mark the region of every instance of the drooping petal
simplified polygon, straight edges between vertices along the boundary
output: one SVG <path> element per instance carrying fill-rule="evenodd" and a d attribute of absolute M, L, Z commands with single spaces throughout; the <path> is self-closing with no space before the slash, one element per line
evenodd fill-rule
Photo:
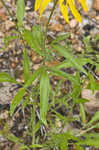
<path fill-rule="evenodd" d="M 67 23 L 69 23 L 68 12 L 67 2 L 66 4 L 64 4 L 64 0 L 59 0 L 59 4 L 61 9 L 62 14 Z"/>
<path fill-rule="evenodd" d="M 86 0 L 79 0 L 79 1 L 81 4 L 83 8 L 83 9 L 85 12 L 88 11 L 88 6 L 87 8 Z"/>
<path fill-rule="evenodd" d="M 53 1 L 51 0 L 44 0 L 41 5 L 40 10 L 40 18 L 41 16 L 49 2 Z"/>
<path fill-rule="evenodd" d="M 35 2 L 35 6 L 34 10 L 37 11 L 40 7 L 40 6 L 43 1 L 44 0 L 36 0 Z"/>
<path fill-rule="evenodd" d="M 69 7 L 70 8 L 73 15 L 78 22 L 82 22 L 82 18 L 75 7 L 74 0 L 67 0 Z"/>

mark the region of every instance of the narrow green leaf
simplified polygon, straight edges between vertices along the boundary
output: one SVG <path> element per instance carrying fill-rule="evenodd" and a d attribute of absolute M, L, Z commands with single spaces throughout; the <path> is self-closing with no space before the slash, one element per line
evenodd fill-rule
<path fill-rule="evenodd" d="M 12 116 L 16 108 L 20 103 L 24 95 L 26 89 L 24 88 L 22 88 L 16 95 L 13 100 L 10 108 L 10 115 Z"/>
<path fill-rule="evenodd" d="M 96 146 L 94 147 L 99 148 L 99 139 L 88 139 L 84 140 L 82 140 L 78 143 L 80 144 L 83 145 L 92 146 Z"/>
<path fill-rule="evenodd" d="M 88 63 L 94 64 L 94 61 L 89 58 L 85 58 L 78 56 L 80 57 L 75 58 L 75 60 L 78 64 L 83 66 L 87 64 Z"/>
<path fill-rule="evenodd" d="M 88 52 L 89 52 L 93 51 L 92 47 L 90 43 L 91 36 L 90 35 L 86 37 L 84 37 L 83 41 L 85 45 L 87 53 Z"/>
<path fill-rule="evenodd" d="M 79 103 L 77 104 L 83 103 L 81 104 L 88 102 L 89 100 L 82 98 L 77 98 L 76 100 L 75 98 L 75 103 Z"/>
<path fill-rule="evenodd" d="M 23 63 L 24 67 L 24 80 L 25 84 L 26 82 L 30 77 L 30 63 L 29 65 L 30 61 L 29 63 L 29 57 L 28 57 L 26 49 L 25 48 L 23 52 L 24 60 L 24 65 Z"/>
<path fill-rule="evenodd" d="M 93 124 L 94 122 L 99 120 L 99 111 L 97 111 L 90 121 L 89 121 L 87 125 L 89 126 Z"/>
<path fill-rule="evenodd" d="M 77 99 L 79 96 L 81 91 L 81 87 L 75 84 L 74 85 L 72 94 L 72 98 L 74 99 L 74 103 L 76 98 Z"/>
<path fill-rule="evenodd" d="M 35 125 L 34 129 L 34 133 L 38 132 L 38 131 L 41 127 L 41 121 L 39 120 Z"/>
<path fill-rule="evenodd" d="M 99 133 L 94 132 L 92 133 L 87 133 L 83 134 L 86 139 L 92 139 L 90 138 L 97 139 L 99 140 Z"/>
<path fill-rule="evenodd" d="M 26 150 L 24 149 L 29 150 L 31 149 L 29 147 L 25 145 L 21 145 L 18 150 Z"/>
<path fill-rule="evenodd" d="M 49 95 L 49 79 L 47 71 L 46 71 L 44 67 L 42 74 L 41 73 L 40 87 L 40 117 L 42 122 L 46 125 L 47 125 L 46 117 L 48 109 L 48 105 Z"/>
<path fill-rule="evenodd" d="M 60 145 L 60 149 L 63 150 L 68 150 L 68 141 L 64 139 L 66 141 L 61 142 Z"/>
<path fill-rule="evenodd" d="M 80 78 L 80 74 L 79 71 L 77 71 L 75 76 L 75 80 L 77 80 L 78 84 L 74 84 L 73 88 L 72 97 L 74 100 L 77 98 L 79 97 L 81 90 Z M 78 85 L 79 85 L 79 86 L 78 87 Z M 75 102 L 76 101 L 74 101 L 74 102 Z"/>
<path fill-rule="evenodd" d="M 21 26 L 22 26 L 23 22 L 24 15 L 25 13 L 25 7 L 24 0 L 18 0 L 17 5 L 17 10 L 16 14 L 18 21 L 18 25 Z"/>
<path fill-rule="evenodd" d="M 23 142 L 23 140 L 11 134 L 8 134 L 7 137 L 7 139 L 15 143 Z"/>
<path fill-rule="evenodd" d="M 42 70 L 42 66 L 40 69 L 36 70 L 30 78 L 30 80 L 29 78 L 23 87 L 16 95 L 17 96 L 15 96 L 10 108 L 10 114 L 13 115 L 15 109 L 18 105 L 18 103 L 19 105 L 24 95 L 25 91 L 28 87 L 32 85 L 33 81 L 39 76 Z"/>
<path fill-rule="evenodd" d="M 94 63 L 91 59 L 87 58 L 84 58 L 79 57 L 75 58 L 75 60 L 78 64 L 83 66 L 88 63 L 94 64 L 92 63 Z M 56 66 L 57 69 L 65 68 L 74 67 L 74 65 L 70 62 L 68 60 L 64 60 L 66 61 L 61 62 L 57 65 Z"/>
<path fill-rule="evenodd" d="M 57 65 L 56 66 L 57 69 L 66 68 L 72 67 L 72 65 L 69 61 L 68 63 L 68 60 L 64 60 L 66 61 L 61 62 Z"/>
<path fill-rule="evenodd" d="M 42 71 L 43 67 L 40 68 L 34 72 L 32 76 L 28 79 L 24 86 L 24 88 L 26 88 L 30 86 L 31 86 L 35 79 L 39 76 Z"/>
<path fill-rule="evenodd" d="M 52 47 L 58 51 L 59 51 L 61 55 L 65 57 L 70 63 L 74 65 L 74 67 L 80 71 L 81 71 L 87 75 L 88 75 L 84 68 L 82 67 L 83 66 L 77 63 L 75 58 L 74 58 L 72 54 L 65 50 L 68 50 L 66 48 L 62 46 L 57 44 L 57 45 L 52 44 Z"/>
<path fill-rule="evenodd" d="M 84 150 L 83 147 L 82 147 L 78 144 L 80 143 L 76 144 L 76 146 L 75 150 Z"/>
<path fill-rule="evenodd" d="M 58 36 L 59 37 L 55 37 L 57 38 L 51 42 L 51 44 L 55 44 L 60 42 L 61 41 L 66 39 L 70 37 L 70 33 L 66 33 L 66 34 Z"/>
<path fill-rule="evenodd" d="M 33 34 L 35 33 L 33 33 L 29 30 L 24 30 L 23 34 L 24 40 L 26 40 L 29 46 L 36 52 L 40 55 L 42 56 L 43 55 L 40 47 L 39 46 L 37 38 L 36 40 Z"/>
<path fill-rule="evenodd" d="M 96 85 L 96 83 L 94 77 L 90 74 L 89 73 L 90 85 L 91 89 L 93 93 L 94 93 Z"/>
<path fill-rule="evenodd" d="M 30 97 L 32 95 L 29 94 L 25 99 L 22 105 L 22 109 L 24 109 L 27 105 L 29 103 Z"/>
<path fill-rule="evenodd" d="M 35 43 L 36 41 L 39 46 L 40 47 L 44 48 L 44 37 L 41 26 L 36 26 L 38 25 L 34 26 L 33 26 L 32 30 L 33 28 L 32 34 L 33 32 L 33 36 L 35 40 Z"/>
<path fill-rule="evenodd" d="M 56 67 L 49 67 L 49 71 L 50 70 L 56 75 L 61 77 L 66 78 L 71 81 L 77 85 L 79 85 L 78 81 L 76 79 L 73 75 L 68 74 L 60 70 L 55 68 Z"/>
<path fill-rule="evenodd" d="M 6 82 L 17 83 L 17 81 L 8 74 L 4 72 L 0 72 L 0 82 Z"/>
<path fill-rule="evenodd" d="M 83 104 L 80 104 L 80 112 L 82 121 L 85 125 L 86 121 L 86 114 L 84 109 Z"/>
<path fill-rule="evenodd" d="M 20 38 L 17 36 L 6 36 L 4 39 L 5 46 L 7 47 L 12 40 Z"/>
<path fill-rule="evenodd" d="M 34 144 L 29 146 L 32 148 L 42 148 L 42 145 L 38 144 Z"/>

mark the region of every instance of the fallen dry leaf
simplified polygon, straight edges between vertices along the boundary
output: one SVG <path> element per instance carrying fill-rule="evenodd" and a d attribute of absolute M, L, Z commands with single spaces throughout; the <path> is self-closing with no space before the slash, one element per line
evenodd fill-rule
<path fill-rule="evenodd" d="M 64 26 L 60 24 L 56 23 L 53 23 L 53 24 L 49 26 L 49 28 L 52 32 L 53 31 L 59 32 L 64 30 Z"/>

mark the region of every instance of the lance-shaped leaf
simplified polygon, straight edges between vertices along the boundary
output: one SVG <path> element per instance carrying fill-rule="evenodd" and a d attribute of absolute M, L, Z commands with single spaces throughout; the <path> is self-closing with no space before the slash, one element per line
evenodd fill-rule
<path fill-rule="evenodd" d="M 0 72 L 0 82 L 6 82 L 17 83 L 17 81 L 12 77 L 8 74 L 4 72 Z"/>
<path fill-rule="evenodd" d="M 24 88 L 22 88 L 16 95 L 14 98 L 10 108 L 10 115 L 12 116 L 16 108 L 20 103 L 24 95 L 26 89 Z"/>
<path fill-rule="evenodd" d="M 32 32 L 29 30 L 24 30 L 23 34 L 24 40 L 26 40 L 28 44 L 31 48 L 34 48 L 32 49 L 40 55 L 42 55 L 42 52 L 38 43 L 37 44 L 38 38 L 37 40 L 35 36 L 34 38 L 33 32 Z"/>
<path fill-rule="evenodd" d="M 72 75 L 66 73 L 54 67 L 49 67 L 49 68 L 55 75 L 65 78 L 69 80 L 77 85 L 79 85 L 78 80 Z"/>
<path fill-rule="evenodd" d="M 59 53 L 63 56 L 73 65 L 74 65 L 74 67 L 80 71 L 84 72 L 87 76 L 88 74 L 87 73 L 80 63 L 78 65 L 78 63 L 74 57 L 70 52 L 68 52 L 66 48 L 62 46 L 57 44 L 58 45 L 52 45 L 52 47 L 58 51 L 59 51 Z"/>
<path fill-rule="evenodd" d="M 90 121 L 89 121 L 87 125 L 89 126 L 93 124 L 94 122 L 99 120 L 99 111 L 97 111 Z"/>
<path fill-rule="evenodd" d="M 32 84 L 35 80 L 40 74 L 42 71 L 43 67 L 40 67 L 39 69 L 34 72 L 32 76 L 28 79 L 24 86 L 24 88 L 26 88 L 32 85 Z"/>
<path fill-rule="evenodd" d="M 24 82 L 25 82 L 29 79 L 30 75 L 30 70 L 29 57 L 28 57 L 26 49 L 25 48 L 23 52 L 24 60 L 23 64 L 24 68 Z"/>
<path fill-rule="evenodd" d="M 22 26 L 22 24 L 25 12 L 25 7 L 24 0 L 18 0 L 17 5 L 17 12 L 16 13 L 18 21 L 18 25 L 21 26 Z"/>
<path fill-rule="evenodd" d="M 40 87 L 40 117 L 42 121 L 45 125 L 47 124 L 46 117 L 48 109 L 48 105 L 49 95 L 49 79 L 47 71 L 46 71 L 44 67 L 42 74 L 41 73 Z"/>
<path fill-rule="evenodd" d="M 66 32 L 68 33 L 60 35 L 54 39 L 51 43 L 52 44 L 56 44 L 62 41 L 63 40 L 65 40 L 69 38 L 70 36 L 70 32 Z"/>
<path fill-rule="evenodd" d="M 20 103 L 22 99 L 27 88 L 32 85 L 33 81 L 39 76 L 42 70 L 42 68 L 41 68 L 37 70 L 33 73 L 33 74 L 27 81 L 23 87 L 16 95 L 14 98 L 10 108 L 10 115 L 13 115 L 14 111 L 16 108 Z"/>

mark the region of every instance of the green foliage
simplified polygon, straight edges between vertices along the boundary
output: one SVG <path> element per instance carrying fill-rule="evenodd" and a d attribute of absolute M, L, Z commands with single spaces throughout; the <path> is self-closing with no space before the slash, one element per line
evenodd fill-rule
<path fill-rule="evenodd" d="M 83 123 L 85 124 L 86 122 L 86 115 L 83 104 L 80 103 L 80 111 L 82 122 Z"/>
<path fill-rule="evenodd" d="M 99 111 L 97 111 L 90 121 L 89 121 L 87 125 L 90 126 L 91 125 L 95 122 L 99 120 Z"/>
<path fill-rule="evenodd" d="M 41 74 L 40 87 L 40 117 L 42 121 L 45 125 L 47 125 L 46 118 L 47 113 L 48 109 L 48 105 L 49 101 L 48 103 L 49 99 L 49 79 L 47 71 L 46 71 L 44 67 Z"/>
<path fill-rule="evenodd" d="M 29 60 L 26 49 L 24 49 L 23 54 L 24 58 L 23 56 L 24 60 L 24 64 L 23 62 L 24 70 L 24 80 L 25 84 L 30 77 L 30 64 Z"/>
<path fill-rule="evenodd" d="M 4 39 L 5 47 L 9 47 L 8 46 L 12 40 L 14 40 L 20 38 L 17 36 L 6 36 Z"/>
<path fill-rule="evenodd" d="M 19 105 L 24 95 L 26 89 L 24 88 L 22 88 L 16 95 L 14 98 L 10 108 L 10 115 L 12 116 L 16 107 L 18 106 L 18 103 Z"/>
<path fill-rule="evenodd" d="M 96 69 L 99 68 L 99 64 L 98 61 L 99 55 L 96 53 L 95 57 L 89 54 L 94 50 L 90 44 L 91 36 L 85 37 L 83 41 L 85 45 L 85 51 L 82 52 L 82 54 L 74 55 L 71 45 L 66 43 L 68 39 L 69 41 L 70 33 L 66 33 L 65 35 L 61 35 L 57 37 L 50 43 L 46 42 L 47 40 L 47 33 L 43 33 L 41 26 L 35 26 L 30 30 L 24 28 L 23 21 L 25 13 L 25 9 L 24 0 L 18 0 L 17 5 L 17 12 L 16 14 L 18 22 L 18 29 L 17 36 L 12 36 L 14 37 L 9 36 L 5 38 L 5 42 L 6 48 L 11 41 L 18 38 L 22 41 L 23 51 L 23 56 L 24 82 L 23 84 L 18 82 L 12 77 L 8 74 L 4 72 L 0 72 L 0 82 L 9 82 L 23 86 L 19 90 L 14 98 L 10 107 L 10 115 L 13 115 L 17 107 L 22 106 L 23 111 L 29 105 L 31 106 L 30 113 L 30 118 L 29 127 L 30 131 L 27 131 L 28 135 L 32 137 L 32 141 L 30 145 L 25 144 L 24 140 L 13 135 L 8 132 L 10 128 L 6 127 L 5 135 L 3 131 L 0 131 L 0 134 L 4 135 L 7 139 L 11 141 L 20 145 L 19 150 L 43 149 L 48 150 L 54 149 L 61 150 L 68 150 L 69 145 L 74 146 L 76 150 L 83 150 L 85 145 L 99 147 L 98 140 L 99 142 L 99 135 L 94 132 L 89 134 L 88 132 L 95 128 L 99 128 L 99 112 L 98 110 L 87 123 L 85 108 L 84 110 L 84 103 L 89 101 L 80 97 L 81 92 L 84 84 L 88 78 L 90 83 L 89 82 L 88 88 L 94 92 L 95 90 L 99 90 L 99 84 L 96 83 L 91 70 L 86 71 L 83 66 L 89 63 L 96 66 Z M 32 73 L 30 65 L 30 60 L 27 51 L 27 45 L 34 51 L 36 52 L 37 56 L 41 56 L 42 60 L 41 66 L 36 70 Z M 54 62 L 54 56 L 62 57 L 63 61 L 58 63 L 56 66 L 47 66 L 46 63 L 47 61 Z M 77 120 L 77 121 L 81 120 L 82 127 L 76 131 L 72 129 L 70 124 Z M 78 107 L 80 115 L 78 115 L 78 118 L 73 116 L 73 111 L 76 106 Z M 75 74 L 71 74 L 62 70 L 70 68 L 68 69 L 75 68 Z M 65 90 L 67 85 L 71 85 L 70 89 L 64 92 L 62 91 L 63 86 L 66 81 Z M 55 86 L 51 83 L 54 76 L 59 78 Z M 46 131 L 45 137 L 41 139 L 42 130 L 43 126 Z M 65 108 L 66 113 L 63 114 L 57 111 L 61 108 Z M 81 79 L 80 72 L 84 72 L 84 80 Z M 64 47 L 60 42 L 64 40 L 65 42 Z M 98 35 L 94 40 L 95 42 L 99 39 Z M 69 129 L 66 129 L 67 125 L 70 125 Z M 69 84 L 67 83 L 69 80 Z"/>
<path fill-rule="evenodd" d="M 17 3 L 17 9 L 16 14 L 18 22 L 18 25 L 21 26 L 23 25 L 23 21 L 25 12 L 25 7 L 24 0 L 18 0 Z"/>
<path fill-rule="evenodd" d="M 68 113 L 68 116 L 64 116 L 55 110 L 56 108 L 52 109 L 51 107 L 56 105 L 56 104 L 60 106 L 64 105 L 66 107 L 72 112 L 75 105 L 76 104 L 80 106 L 80 115 L 83 127 L 83 128 L 78 131 L 77 133 L 68 131 L 67 133 L 53 133 L 54 128 L 56 128 L 52 122 L 51 135 L 46 135 L 49 137 L 45 144 L 35 143 L 28 146 L 24 145 L 24 141 L 23 140 L 21 144 L 19 139 L 9 134 L 7 137 L 9 140 L 20 144 L 20 148 L 18 149 L 25 149 L 29 150 L 32 148 L 42 148 L 50 150 L 52 148 L 57 147 L 55 148 L 60 148 L 62 150 L 68 149 L 69 141 L 69 140 L 76 141 L 76 143 L 72 141 L 72 145 L 75 145 L 76 149 L 83 149 L 82 145 L 85 145 L 99 147 L 98 141 L 98 137 L 94 137 L 93 142 L 92 141 L 91 136 L 87 136 L 87 132 L 95 128 L 99 127 L 99 124 L 97 123 L 94 125 L 95 122 L 99 120 L 99 112 L 96 112 L 96 113 L 88 123 L 86 123 L 86 115 L 83 104 L 84 103 L 88 102 L 88 100 L 79 97 L 82 89 L 82 83 L 80 77 L 80 72 L 86 73 L 85 74 L 87 79 L 89 76 L 90 82 L 89 87 L 93 92 L 98 88 L 99 90 L 99 86 L 95 83 L 94 77 L 90 74 L 90 71 L 87 73 L 83 66 L 88 63 L 94 64 L 93 60 L 89 58 L 87 58 L 82 54 L 75 57 L 70 46 L 62 46 L 58 43 L 62 40 L 69 37 L 69 34 L 64 35 L 57 38 L 52 41 L 50 45 L 45 45 L 44 47 L 44 36 L 40 27 L 33 26 L 32 32 L 29 30 L 24 29 L 22 35 L 22 36 L 26 41 L 31 48 L 39 55 L 43 56 L 44 61 L 42 66 L 32 74 L 31 73 L 30 62 L 29 58 L 27 54 L 27 50 L 28 49 L 24 48 L 23 55 L 24 60 L 23 64 L 24 72 L 24 83 L 21 88 L 16 95 L 13 100 L 10 109 L 10 113 L 11 117 L 13 115 L 16 108 L 22 103 L 22 109 L 26 108 L 28 104 L 32 104 L 33 105 L 33 109 L 31 111 L 31 118 L 30 122 L 31 132 L 31 136 L 34 138 L 39 130 L 41 129 L 42 123 L 46 126 L 48 126 L 48 122 L 51 121 L 48 117 L 48 111 L 52 111 L 50 113 L 54 114 L 53 116 L 59 120 L 67 124 L 76 120 L 78 119 L 76 118 L 72 118 Z M 47 59 L 51 53 L 46 53 L 47 48 L 49 49 L 48 47 L 52 48 L 52 52 L 53 54 L 53 49 L 57 50 L 65 59 L 65 60 L 54 67 L 46 67 L 45 63 Z M 72 92 L 66 95 L 61 98 L 56 98 L 59 91 L 61 85 L 64 80 L 69 80 L 73 85 L 73 87 Z M 11 82 L 16 84 L 17 82 L 16 80 L 6 73 L 0 73 L 0 82 Z M 50 79 L 52 75 L 57 76 L 61 78 L 59 85 L 56 86 L 56 90 L 54 92 L 50 84 Z M 76 75 L 72 75 L 65 72 L 60 69 L 65 68 L 72 68 L 70 67 L 75 67 L 76 71 Z M 36 114 L 36 108 L 39 107 L 40 113 L 40 117 L 38 122 L 35 122 Z M 68 100 L 67 102 L 68 97 L 73 99 L 72 107 L 68 105 Z M 37 102 L 37 99 L 36 95 L 40 95 L 40 102 Z M 36 99 L 36 100 L 31 103 L 30 100 L 31 97 Z M 84 140 L 80 140 L 82 133 L 85 138 Z M 33 84 L 35 80 L 37 80 L 37 84 Z M 32 92 L 28 88 L 28 87 L 32 87 Z M 27 97 L 24 98 L 25 93 L 27 93 Z M 33 92 L 33 91 L 37 90 L 37 93 Z M 24 100 L 25 101 L 21 102 L 23 98 Z M 54 95 L 52 96 L 52 98 L 50 94 Z M 50 100 L 52 101 L 50 104 Z"/>
<path fill-rule="evenodd" d="M 43 38 L 41 29 L 38 27 L 34 26 L 32 32 L 29 30 L 24 29 L 23 36 L 24 40 L 26 40 L 29 46 L 40 55 L 42 56 L 43 55 L 43 51 L 42 50 L 44 42 L 43 44 Z"/>
<path fill-rule="evenodd" d="M 8 74 L 5 72 L 0 72 L 0 82 L 6 82 L 17 83 L 17 81 Z"/>
<path fill-rule="evenodd" d="M 87 73 L 82 66 L 83 65 L 78 64 L 74 57 L 70 52 L 66 51 L 66 47 L 64 47 L 60 45 L 52 45 L 52 47 L 56 49 L 56 50 L 60 52 L 60 54 L 66 58 L 71 64 L 73 66 L 80 71 L 84 72 L 87 76 Z"/>
<path fill-rule="evenodd" d="M 66 33 L 66 34 L 58 36 L 59 37 L 55 37 L 57 38 L 50 43 L 52 44 L 57 44 L 62 41 L 65 40 L 70 37 L 70 33 Z"/>

